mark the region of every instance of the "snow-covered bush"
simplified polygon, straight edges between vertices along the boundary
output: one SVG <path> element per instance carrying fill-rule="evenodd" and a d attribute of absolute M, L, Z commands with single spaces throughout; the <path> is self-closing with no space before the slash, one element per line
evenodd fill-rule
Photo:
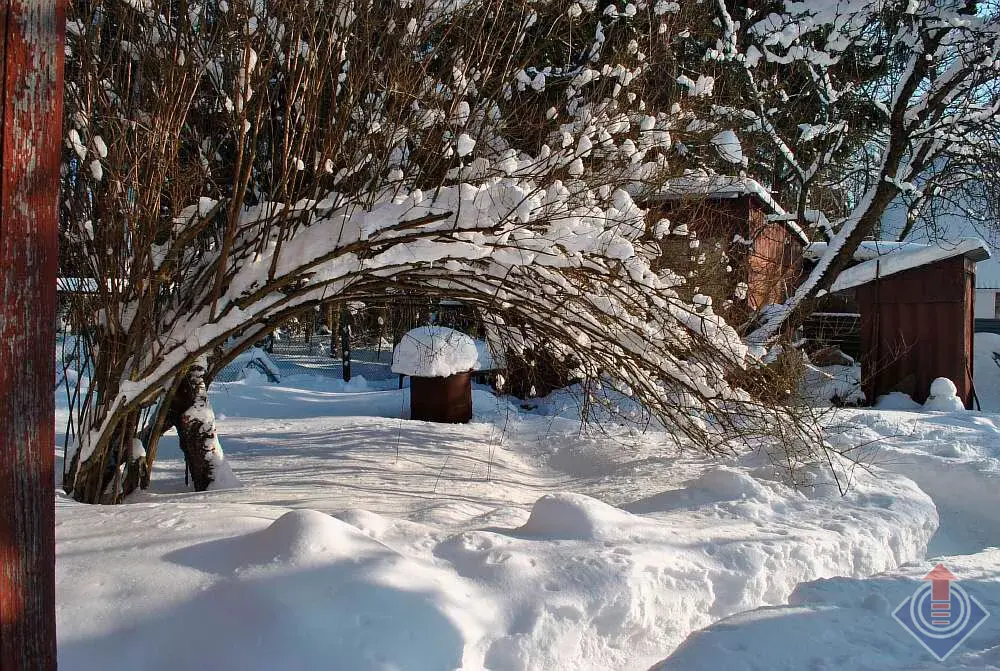
<path fill-rule="evenodd" d="M 692 306 L 675 291 L 684 279 L 649 266 L 657 237 L 634 198 L 683 168 L 685 152 L 671 141 L 671 131 L 688 126 L 690 111 L 706 102 L 652 76 L 674 49 L 661 35 L 680 32 L 676 7 L 576 5 L 581 11 L 567 14 L 564 3 L 362 3 L 346 0 L 310 3 L 237 1 L 193 6 L 184 14 L 167 1 L 100 7 L 73 5 L 68 46 L 66 174 L 64 196 L 67 259 L 82 275 L 109 278 L 96 297 L 93 383 L 75 410 L 76 443 L 63 484 L 78 500 L 101 501 L 121 488 L 104 476 L 124 465 L 132 436 L 146 426 L 148 463 L 154 463 L 158 434 L 185 417 L 186 403 L 207 401 L 199 385 L 274 327 L 332 298 L 361 302 L 393 290 L 452 298 L 512 316 L 530 345 L 542 343 L 572 354 L 593 374 L 613 376 L 679 432 L 712 446 L 706 434 L 735 419 L 759 416 L 738 410 L 752 399 L 726 382 L 726 372 L 744 364 L 740 338 L 721 318 Z M 204 462 L 210 481 L 217 441 L 209 423 L 181 434 L 188 462 Z M 201 376 L 184 373 L 197 361 L 208 367 Z"/>

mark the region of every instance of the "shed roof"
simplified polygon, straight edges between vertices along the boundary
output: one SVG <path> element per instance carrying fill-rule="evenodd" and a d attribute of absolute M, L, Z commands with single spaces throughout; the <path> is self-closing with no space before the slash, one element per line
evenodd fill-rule
<path fill-rule="evenodd" d="M 794 220 L 794 216 L 786 212 L 774 199 L 768 189 L 755 180 L 750 178 L 693 172 L 668 181 L 659 189 L 646 199 L 650 201 L 675 200 L 701 197 L 709 199 L 737 198 L 743 196 L 752 196 L 771 213 L 770 220 L 781 222 L 797 237 L 804 243 L 809 243 L 809 238 Z"/>
<path fill-rule="evenodd" d="M 835 292 L 852 288 L 874 281 L 877 277 L 884 277 L 959 256 L 963 256 L 974 261 L 981 261 L 990 258 L 989 247 L 979 238 L 965 238 L 952 243 L 942 242 L 926 245 L 885 241 L 870 241 L 862 244 L 854 258 L 863 262 L 842 272 L 831 287 L 831 291 Z M 807 247 L 807 258 L 810 254 L 814 258 L 825 249 L 825 243 L 813 243 Z"/>

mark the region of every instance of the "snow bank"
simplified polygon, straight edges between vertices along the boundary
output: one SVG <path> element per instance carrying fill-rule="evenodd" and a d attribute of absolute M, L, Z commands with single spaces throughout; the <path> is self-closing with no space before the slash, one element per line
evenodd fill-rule
<path fill-rule="evenodd" d="M 452 329 L 436 326 L 427 326 L 414 329 L 405 334 L 393 352 L 392 371 L 398 374 L 423 377 L 445 377 L 458 373 L 476 369 L 480 356 L 475 341 L 470 337 Z"/>
<path fill-rule="evenodd" d="M 144 503 L 108 508 L 57 501 L 59 668 L 116 671 L 204 668 L 261 671 L 336 668 L 523 671 L 643 671 L 669 654 L 693 632 L 739 612 L 786 603 L 800 583 L 839 576 L 861 579 L 921 558 L 937 526 L 938 513 L 928 496 L 905 476 L 857 468 L 850 493 L 842 498 L 829 481 L 796 492 L 781 480 L 765 456 L 754 454 L 721 462 L 674 451 L 667 432 L 636 434 L 608 422 L 600 438 L 581 433 L 579 418 L 570 413 L 535 415 L 500 402 L 488 422 L 404 430 L 398 419 L 408 392 L 398 390 L 348 394 L 275 385 L 235 385 L 213 393 L 229 458 L 246 485 L 245 489 L 170 495 L 160 488 L 165 468 L 183 489 L 183 462 L 170 435 L 161 444 L 157 475 Z M 989 511 L 996 489 L 971 487 L 973 471 L 954 467 L 940 487 Z M 898 424 L 873 421 L 848 437 L 853 443 L 890 442 L 902 432 Z M 974 428 L 975 413 L 926 416 Z M 986 536 L 1000 532 L 986 513 L 978 527 Z M 928 428 L 924 449 L 944 449 Z M 863 417 L 882 418 L 893 414 L 864 411 Z M 970 548 L 983 539 L 958 538 Z M 933 471 L 917 460 L 915 471 Z"/>
<path fill-rule="evenodd" d="M 600 541 L 618 539 L 628 527 L 635 526 L 634 517 L 628 513 L 582 494 L 568 493 L 545 495 L 534 504 L 529 519 L 519 530 L 521 534 L 547 540 L 566 539 L 586 541 Z"/>
<path fill-rule="evenodd" d="M 866 669 L 870 671 L 953 669 L 994 669 L 1000 667 L 997 645 L 1000 633 L 1000 550 L 995 547 L 1000 531 L 1000 521 L 996 516 L 996 492 L 1000 484 L 1000 419 L 974 413 L 940 414 L 865 411 L 840 416 L 841 435 L 833 436 L 845 445 L 869 443 L 881 446 L 873 461 L 913 479 L 930 495 L 939 514 L 940 525 L 928 549 L 928 559 L 870 576 L 840 577 L 804 582 L 791 593 L 787 605 L 762 608 L 728 617 L 692 635 L 669 658 L 653 668 L 657 671 L 703 671 L 722 669 L 737 671 L 798 671 L 802 669 Z M 959 584 L 993 615 L 949 657 L 945 666 L 936 660 L 892 618 L 892 611 L 918 588 L 926 574 L 940 561 L 959 578 Z M 935 390 L 943 395 L 951 387 L 941 382 Z"/>
<path fill-rule="evenodd" d="M 874 407 L 880 410 L 919 410 L 922 406 L 911 398 L 911 396 L 903 392 L 889 392 L 891 393 L 880 396 L 877 400 Z"/>
<path fill-rule="evenodd" d="M 849 497 L 807 497 L 734 465 L 711 468 L 679 490 L 665 491 L 626 505 L 632 513 L 577 492 L 541 496 L 526 519 L 508 507 L 474 519 L 481 525 L 458 532 L 359 510 L 348 511 L 338 520 L 312 510 L 285 511 L 271 506 L 221 505 L 132 505 L 111 510 L 82 506 L 60 507 L 60 668 L 120 670 L 194 668 L 257 670 L 327 668 L 331 659 L 349 669 L 491 669 L 495 671 L 643 670 L 677 646 L 688 634 L 732 614 L 766 604 L 784 603 L 799 582 L 838 575 L 865 576 L 919 557 L 937 519 L 926 497 L 906 481 L 890 478 L 876 487 L 863 483 Z M 112 555 L 122 569 L 109 581 L 105 572 Z M 112 546 L 95 526 L 116 535 Z"/>
<path fill-rule="evenodd" d="M 803 584 L 794 591 L 789 605 L 756 610 L 725 619 L 692 637 L 654 671 L 800 671 L 804 669 L 865 669 L 869 671 L 935 670 L 940 669 L 981 670 L 998 668 L 996 643 L 1000 638 L 1000 618 L 991 617 L 942 664 L 933 658 L 892 616 L 892 612 L 906 598 L 914 593 L 933 564 L 929 562 L 870 579 L 836 578 Z M 994 614 L 1000 606 L 1000 550 L 995 549 L 967 557 L 944 557 L 940 560 L 960 577 L 960 584 Z"/>

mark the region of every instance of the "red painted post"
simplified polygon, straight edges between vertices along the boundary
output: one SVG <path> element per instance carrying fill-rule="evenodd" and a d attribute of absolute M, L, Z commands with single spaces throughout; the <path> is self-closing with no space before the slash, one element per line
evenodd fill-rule
<path fill-rule="evenodd" d="M 54 513 L 54 355 L 58 222 L 58 193 L 62 123 L 64 0 L 0 0 L 0 86 L 2 90 L 0 121 L 0 670 L 5 671 L 53 671 L 56 667 Z"/>

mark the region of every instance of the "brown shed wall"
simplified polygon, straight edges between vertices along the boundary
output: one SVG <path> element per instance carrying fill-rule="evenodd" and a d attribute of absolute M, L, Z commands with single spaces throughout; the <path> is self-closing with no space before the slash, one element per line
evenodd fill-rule
<path fill-rule="evenodd" d="M 920 403 L 926 400 L 931 382 L 938 377 L 947 377 L 955 382 L 959 396 L 967 407 L 971 407 L 972 397 L 974 262 L 963 257 L 957 257 L 892 275 L 856 288 L 856 293 L 861 315 L 861 343 L 864 393 L 870 402 L 891 391 L 903 391 Z"/>
<path fill-rule="evenodd" d="M 787 226 L 779 222 L 768 222 L 764 211 L 758 207 L 750 207 L 750 228 L 752 235 L 753 245 L 749 260 L 748 282 L 750 306 L 755 310 L 771 303 L 781 303 L 793 293 L 801 277 L 803 242 L 788 230 Z"/>
<path fill-rule="evenodd" d="M 794 290 L 801 276 L 803 243 L 781 222 L 768 222 L 768 212 L 760 201 L 751 195 L 729 198 L 695 198 L 666 201 L 650 206 L 652 218 L 668 217 L 674 225 L 685 224 L 700 237 L 702 251 L 711 251 L 717 243 L 729 257 L 733 272 L 725 274 L 724 267 L 696 267 L 700 291 L 713 296 L 718 304 L 732 296 L 738 283 L 746 282 L 748 286 L 747 302 L 740 314 L 728 315 L 739 321 L 746 316 L 746 310 L 754 311 L 767 304 L 784 301 Z M 669 235 L 662 245 L 666 261 L 670 262 L 669 246 L 683 243 L 679 252 L 686 255 L 686 243 Z M 733 240 L 736 235 L 752 242 L 750 246 Z"/>

